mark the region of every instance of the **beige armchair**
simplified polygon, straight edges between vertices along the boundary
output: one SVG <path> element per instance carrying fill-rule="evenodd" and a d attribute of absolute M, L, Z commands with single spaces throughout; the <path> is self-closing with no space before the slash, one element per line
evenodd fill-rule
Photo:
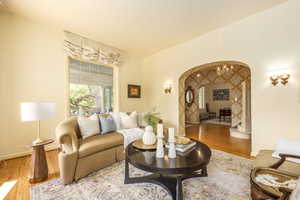
<path fill-rule="evenodd" d="M 94 136 L 84 139 L 81 138 L 79 127 L 77 121 L 77 117 L 72 117 L 68 119 L 63 121 L 57 126 L 56 131 L 56 139 L 60 146 L 60 152 L 58 158 L 59 162 L 60 174 L 64 184 L 68 184 L 81 178 L 96 170 L 106 167 L 116 162 L 124 159 L 123 136 L 118 133 L 111 133 L 103 135 L 98 135 Z"/>

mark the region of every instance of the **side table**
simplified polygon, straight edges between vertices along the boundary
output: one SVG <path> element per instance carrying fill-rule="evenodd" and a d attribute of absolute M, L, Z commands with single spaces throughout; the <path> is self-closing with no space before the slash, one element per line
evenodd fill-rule
<path fill-rule="evenodd" d="M 40 143 L 36 144 L 33 144 L 27 145 L 33 149 L 33 150 L 31 158 L 31 172 L 29 177 L 29 181 L 30 183 L 34 183 L 42 181 L 47 179 L 48 177 L 48 168 L 45 151 L 44 146 L 54 142 L 54 140 L 52 139 L 47 139 L 49 140 L 45 140 Z"/>

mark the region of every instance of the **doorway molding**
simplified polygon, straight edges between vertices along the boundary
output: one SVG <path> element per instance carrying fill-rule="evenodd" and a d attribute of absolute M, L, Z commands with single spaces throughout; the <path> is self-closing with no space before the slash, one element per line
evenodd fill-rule
<path fill-rule="evenodd" d="M 251 75 L 251 68 L 246 64 L 242 62 L 238 61 L 233 61 L 229 60 L 231 61 L 220 61 L 208 63 L 193 67 L 184 72 L 179 78 L 178 87 L 179 94 L 178 98 L 179 104 L 179 133 L 184 133 L 185 136 L 185 133 L 185 86 L 185 82 L 188 77 L 192 74 L 196 72 L 201 70 L 205 70 L 211 68 L 216 68 L 217 66 L 228 65 L 238 65 L 242 67 L 248 68 L 250 71 L 250 77 Z"/>

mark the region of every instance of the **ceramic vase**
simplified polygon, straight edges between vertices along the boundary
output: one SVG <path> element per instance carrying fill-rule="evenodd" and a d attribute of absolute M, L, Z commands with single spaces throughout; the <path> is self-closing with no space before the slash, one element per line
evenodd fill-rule
<path fill-rule="evenodd" d="M 143 144 L 146 145 L 154 145 L 156 142 L 156 137 L 153 131 L 153 128 L 151 126 L 147 126 L 145 129 L 145 131 L 143 137 Z"/>

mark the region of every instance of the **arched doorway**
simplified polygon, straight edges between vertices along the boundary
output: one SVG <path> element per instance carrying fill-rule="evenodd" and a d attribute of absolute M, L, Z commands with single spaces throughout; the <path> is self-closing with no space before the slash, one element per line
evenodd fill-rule
<path fill-rule="evenodd" d="M 247 130 L 251 130 L 251 106 L 250 102 L 251 100 L 250 96 L 251 86 L 251 74 L 249 66 L 244 63 L 236 61 L 219 61 L 194 67 L 185 72 L 180 76 L 179 83 L 179 132 L 186 133 L 186 122 L 196 123 L 200 123 L 199 106 L 198 102 L 199 88 L 208 86 L 210 84 L 219 84 L 223 83 L 227 85 L 228 91 L 230 94 L 230 99 L 226 100 L 233 103 L 230 104 L 230 126 L 236 128 L 229 128 L 235 130 L 239 129 L 240 130 L 245 129 L 245 124 L 247 124 Z M 185 96 L 187 88 L 191 88 L 192 86 L 196 101 L 193 105 L 187 104 Z M 249 90 L 249 94 L 246 102 L 245 98 L 245 90 Z M 227 65 L 227 70 L 219 71 L 217 69 L 221 69 Z M 219 110 L 214 112 L 217 113 L 217 117 L 219 117 Z M 232 136 L 240 136 L 237 134 L 234 135 L 234 130 Z M 242 123 L 244 126 L 240 127 Z M 210 93 L 214 93 L 211 90 Z"/>

